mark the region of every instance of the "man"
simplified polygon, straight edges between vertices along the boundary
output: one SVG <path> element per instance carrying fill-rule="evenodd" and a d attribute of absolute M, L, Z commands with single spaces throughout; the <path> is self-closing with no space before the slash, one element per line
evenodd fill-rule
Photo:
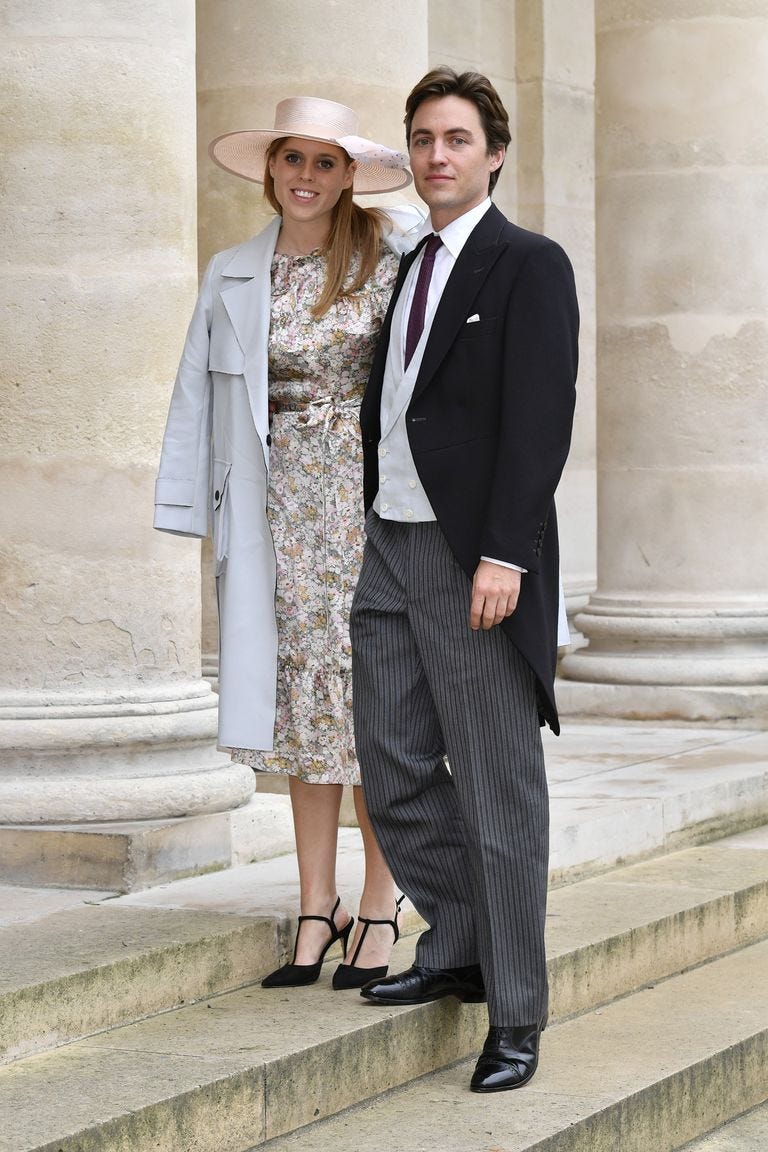
<path fill-rule="evenodd" d="M 469 1087 L 480 1092 L 519 1088 L 533 1076 L 548 1009 L 544 933 L 548 861 L 548 798 L 539 724 L 559 730 L 554 696 L 559 590 L 558 540 L 553 498 L 569 448 L 575 393 L 578 315 L 571 264 L 556 243 L 509 223 L 490 201 L 510 138 L 507 113 L 487 78 L 442 67 L 424 77 L 407 98 L 405 124 L 415 184 L 431 213 L 422 232 L 438 236 L 403 261 L 361 411 L 365 460 L 366 552 L 351 615 L 356 737 L 368 810 L 393 875 L 430 926 L 420 937 L 412 969 L 365 985 L 362 996 L 383 1004 L 415 1004 L 453 995 L 466 1002 L 487 999 L 490 1030 Z"/>

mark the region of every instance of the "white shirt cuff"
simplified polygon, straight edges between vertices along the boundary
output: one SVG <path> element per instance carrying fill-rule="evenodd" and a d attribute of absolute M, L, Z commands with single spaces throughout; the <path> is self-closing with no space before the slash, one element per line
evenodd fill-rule
<path fill-rule="evenodd" d="M 512 563 L 501 561 L 497 559 L 485 556 L 481 556 L 481 559 L 493 563 L 498 564 L 503 567 L 517 571 L 521 573 L 527 573 L 528 570 Z"/>

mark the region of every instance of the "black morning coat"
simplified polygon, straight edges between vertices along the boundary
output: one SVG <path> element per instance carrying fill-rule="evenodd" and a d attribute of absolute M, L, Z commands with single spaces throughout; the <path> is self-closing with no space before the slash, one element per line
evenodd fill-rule
<path fill-rule="evenodd" d="M 440 526 L 458 562 L 471 579 L 482 555 L 525 567 L 517 610 L 500 625 L 533 669 L 537 679 L 540 719 L 559 732 L 554 690 L 557 650 L 559 551 L 554 495 L 569 449 L 575 401 L 579 319 L 573 272 L 567 256 L 555 242 L 510 223 L 493 204 L 471 233 L 452 270 L 436 311 L 405 420 L 415 466 Z M 394 304 L 416 253 L 403 258 L 361 408 L 366 512 L 377 494 L 381 394 Z"/>

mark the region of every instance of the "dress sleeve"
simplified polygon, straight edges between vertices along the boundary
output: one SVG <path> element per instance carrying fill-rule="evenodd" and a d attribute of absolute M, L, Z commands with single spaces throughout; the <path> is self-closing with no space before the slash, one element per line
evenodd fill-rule
<path fill-rule="evenodd" d="M 385 228 L 384 242 L 396 255 L 400 256 L 412 251 L 416 244 L 417 234 L 426 217 L 426 213 L 416 205 L 406 203 L 399 206 L 383 209 L 391 224 L 389 232 Z"/>

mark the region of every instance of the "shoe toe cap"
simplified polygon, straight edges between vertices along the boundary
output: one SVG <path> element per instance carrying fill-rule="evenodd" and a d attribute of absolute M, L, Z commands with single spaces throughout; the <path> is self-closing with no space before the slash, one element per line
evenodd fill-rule
<path fill-rule="evenodd" d="M 518 1058 L 484 1057 L 479 1059 L 470 1083 L 471 1091 L 498 1091 L 520 1087 L 532 1077 L 536 1069 L 535 1063 L 522 1057 Z"/>

